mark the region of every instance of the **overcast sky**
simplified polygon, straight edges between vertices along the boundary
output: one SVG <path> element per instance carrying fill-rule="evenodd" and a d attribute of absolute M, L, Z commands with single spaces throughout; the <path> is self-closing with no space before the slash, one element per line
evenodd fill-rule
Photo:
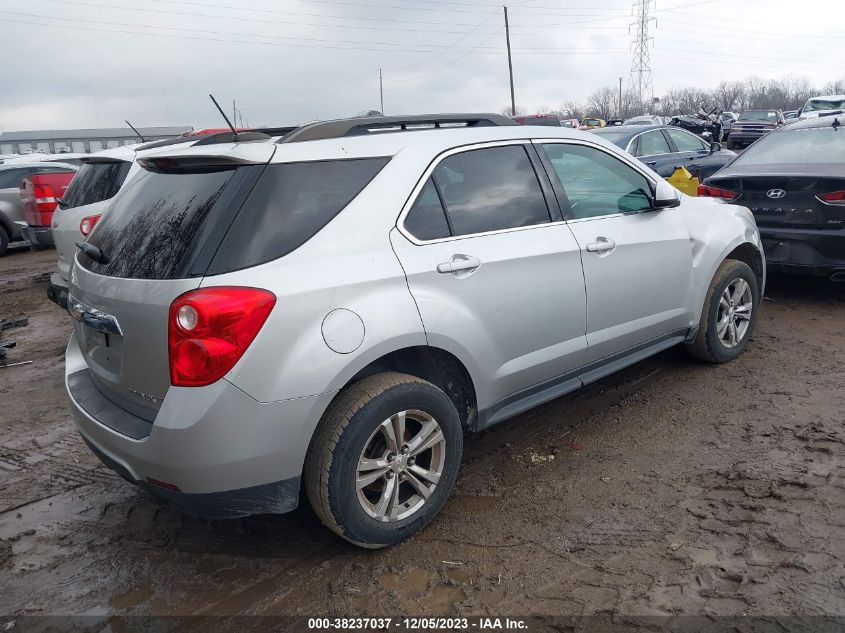
<path fill-rule="evenodd" d="M 379 67 L 384 71 L 384 111 L 389 114 L 455 111 L 500 111 L 510 103 L 502 8 L 490 0 L 153 0 L 0 0 L 0 130 L 122 126 L 125 118 L 137 126 L 164 125 L 220 126 L 206 94 L 213 92 L 229 112 L 235 98 L 245 121 L 252 125 L 280 125 L 350 115 L 366 109 L 379 109 Z M 842 0 L 656 0 L 653 9 L 651 61 L 655 94 L 678 85 L 714 86 L 720 81 L 756 75 L 767 79 L 802 74 L 817 86 L 845 75 L 845 39 L 842 35 Z M 632 0 L 514 0 L 509 9 L 517 105 L 532 111 L 541 106 L 555 107 L 566 100 L 582 100 L 597 87 L 627 83 L 631 66 Z"/>

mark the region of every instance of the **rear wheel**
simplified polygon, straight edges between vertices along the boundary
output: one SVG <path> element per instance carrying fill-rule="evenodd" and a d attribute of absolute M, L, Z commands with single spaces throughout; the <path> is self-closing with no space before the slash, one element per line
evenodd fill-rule
<path fill-rule="evenodd" d="M 338 396 L 320 422 L 306 457 L 304 472 L 305 488 L 310 503 L 324 524 L 345 539 L 362 547 L 377 548 L 396 543 L 423 529 L 439 512 L 453 488 L 459 468 L 463 444 L 462 428 L 455 406 L 445 393 L 429 382 L 401 373 L 382 373 L 353 384 Z"/>
<path fill-rule="evenodd" d="M 0 256 L 6 253 L 10 240 L 10 236 L 4 227 L 0 225 Z"/>
<path fill-rule="evenodd" d="M 751 268 L 742 261 L 727 259 L 721 264 L 713 278 L 704 304 L 696 338 L 688 347 L 691 354 L 700 359 L 715 363 L 724 363 L 737 358 L 746 348 L 755 326 L 760 300 L 757 279 Z"/>

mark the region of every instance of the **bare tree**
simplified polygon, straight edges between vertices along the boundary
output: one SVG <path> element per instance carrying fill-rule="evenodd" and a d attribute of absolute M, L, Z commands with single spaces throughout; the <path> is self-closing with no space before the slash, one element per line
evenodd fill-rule
<path fill-rule="evenodd" d="M 837 80 L 826 84 L 822 87 L 821 93 L 830 95 L 837 94 L 845 94 L 845 77 L 842 77 Z"/>
<path fill-rule="evenodd" d="M 584 106 L 574 101 L 567 101 L 562 103 L 558 111 L 559 116 L 564 119 L 578 119 L 579 121 L 584 118 L 585 114 Z"/>
<path fill-rule="evenodd" d="M 506 107 L 500 110 L 500 113 L 505 116 L 511 117 L 512 116 L 521 116 L 526 114 L 527 112 L 526 108 L 522 106 L 517 106 L 515 112 L 513 112 L 510 106 L 506 106 Z"/>
<path fill-rule="evenodd" d="M 588 97 L 587 105 L 592 115 L 598 116 L 603 119 L 611 118 L 616 108 L 617 90 L 610 86 L 606 86 L 595 91 Z"/>
<path fill-rule="evenodd" d="M 733 81 L 722 81 L 714 90 L 712 96 L 714 101 L 724 110 L 733 110 L 737 105 L 745 89 L 743 82 Z"/>

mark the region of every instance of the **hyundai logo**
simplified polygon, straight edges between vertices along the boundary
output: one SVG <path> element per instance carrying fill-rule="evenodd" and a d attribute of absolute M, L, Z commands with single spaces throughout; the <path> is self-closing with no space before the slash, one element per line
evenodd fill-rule
<path fill-rule="evenodd" d="M 782 189 L 775 188 L 767 191 L 766 194 L 770 199 L 780 199 L 786 197 L 786 191 Z"/>

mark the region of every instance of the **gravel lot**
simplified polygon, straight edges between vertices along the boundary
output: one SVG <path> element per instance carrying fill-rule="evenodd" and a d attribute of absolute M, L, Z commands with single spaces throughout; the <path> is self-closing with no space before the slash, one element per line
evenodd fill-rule
<path fill-rule="evenodd" d="M 544 406 L 469 440 L 457 488 L 440 517 L 421 535 L 391 549 L 368 553 L 347 545 L 323 529 L 307 507 L 285 516 L 210 522 L 182 515 L 156 502 L 103 467 L 85 448 L 66 414 L 62 355 L 70 330 L 69 317 L 46 299 L 46 284 L 57 254 L 17 250 L 0 259 L 0 318 L 30 316 L 29 326 L 3 333 L 18 341 L 7 362 L 31 360 L 31 364 L 0 369 L 0 610 L 8 614 L 298 614 L 302 615 L 495 614 L 807 614 L 845 614 L 845 363 L 845 286 L 798 279 L 772 279 L 750 351 L 732 365 L 706 367 L 674 348 L 579 393 Z"/>

